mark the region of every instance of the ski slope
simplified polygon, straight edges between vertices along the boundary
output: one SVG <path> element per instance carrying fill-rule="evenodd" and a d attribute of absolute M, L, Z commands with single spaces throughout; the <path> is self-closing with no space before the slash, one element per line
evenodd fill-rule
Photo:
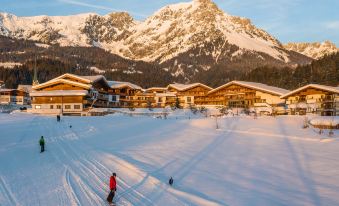
<path fill-rule="evenodd" d="M 168 119 L 158 119 L 150 117 L 116 114 L 103 117 L 63 117 L 61 123 L 57 123 L 55 117 L 41 116 L 16 113 L 12 114 L 0 114 L 0 205 L 56 205 L 60 206 L 79 205 L 108 205 L 105 201 L 108 191 L 109 176 L 116 171 L 118 178 L 118 188 L 115 200 L 118 206 L 169 205 L 279 205 L 339 205 L 339 142 L 336 138 L 339 134 L 336 130 L 333 138 L 327 138 L 328 130 L 321 136 L 312 128 L 302 129 L 304 118 L 295 116 L 263 117 L 256 119 L 249 117 L 226 117 L 218 120 L 219 129 L 216 129 L 216 122 L 214 118 L 195 117 L 186 113 L 170 115 Z M 38 142 L 42 134 L 46 139 L 46 152 L 40 155 Z M 174 187 L 169 187 L 167 182 L 171 175 L 174 179 Z"/>

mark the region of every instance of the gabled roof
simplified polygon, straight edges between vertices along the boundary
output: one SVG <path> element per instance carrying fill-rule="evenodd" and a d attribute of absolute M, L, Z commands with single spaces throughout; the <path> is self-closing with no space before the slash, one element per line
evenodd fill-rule
<path fill-rule="evenodd" d="M 116 89 L 122 88 L 124 87 L 128 87 L 132 89 L 142 90 L 143 89 L 139 86 L 129 82 L 113 81 L 108 81 L 108 84 L 111 88 Z"/>
<path fill-rule="evenodd" d="M 101 75 L 89 76 L 80 76 L 73 74 L 72 74 L 67 73 L 62 75 L 44 83 L 34 86 L 33 85 L 33 89 L 38 89 L 54 84 L 59 83 L 63 83 L 81 87 L 82 88 L 86 89 L 90 89 L 92 87 L 91 83 L 92 84 L 101 80 L 103 80 L 108 88 L 109 86 L 109 85 L 105 77 Z M 78 82 L 66 79 L 65 78 L 75 79 L 80 81 L 82 82 Z"/>
<path fill-rule="evenodd" d="M 154 90 L 163 90 L 164 91 L 168 89 L 165 87 L 151 87 L 144 90 L 147 90 L 145 91 Z"/>
<path fill-rule="evenodd" d="M 301 91 L 309 88 L 313 88 L 326 91 L 331 92 L 333 92 L 339 94 L 339 87 L 334 87 L 322 85 L 316 84 L 308 84 L 310 85 L 306 85 L 302 87 L 296 89 L 292 91 L 281 96 L 281 98 L 286 98 L 292 95 Z"/>
<path fill-rule="evenodd" d="M 18 85 L 17 89 L 28 93 L 32 91 L 32 85 Z"/>
<path fill-rule="evenodd" d="M 16 91 L 16 89 L 10 89 L 2 88 L 1 87 L 0 92 L 9 92 Z"/>
<path fill-rule="evenodd" d="M 67 74 L 64 74 L 56 78 L 57 79 L 64 79 L 65 77 L 77 79 L 85 82 L 86 83 L 93 83 L 98 81 L 102 79 L 107 83 L 108 86 L 108 83 L 106 79 L 103 75 L 84 76 L 74 75 L 76 74 L 65 73 Z"/>
<path fill-rule="evenodd" d="M 80 87 L 86 89 L 90 89 L 91 87 L 91 85 L 72 81 L 63 79 L 61 79 L 55 78 L 57 79 L 53 79 L 44 83 L 36 85 L 37 86 L 33 86 L 34 91 L 35 90 L 50 86 L 51 85 L 55 84 L 62 83 L 68 84 Z"/>
<path fill-rule="evenodd" d="M 55 78 L 56 79 L 63 79 L 67 77 L 69 78 L 73 78 L 78 80 L 83 81 L 86 83 L 92 83 L 90 82 L 92 81 L 87 78 L 82 77 L 74 74 L 73 74 L 68 73 L 64 74 L 60 76 Z"/>
<path fill-rule="evenodd" d="M 93 76 L 78 76 L 78 77 L 89 80 L 91 83 L 96 82 L 102 79 L 105 79 L 105 81 L 107 81 L 104 76 L 102 75 L 97 75 Z"/>
<path fill-rule="evenodd" d="M 213 93 L 221 89 L 229 86 L 234 84 L 245 87 L 261 91 L 280 96 L 285 94 L 289 92 L 289 90 L 284 89 L 267 85 L 265 84 L 253 82 L 239 81 L 232 81 L 230 82 L 210 91 L 209 94 L 212 93 Z"/>
<path fill-rule="evenodd" d="M 187 84 L 173 83 L 175 84 L 169 84 L 167 88 L 167 89 L 171 87 L 179 91 L 185 91 L 192 88 L 199 86 L 201 86 L 209 90 L 210 90 L 214 89 L 210 87 L 201 83 L 197 83 Z"/>

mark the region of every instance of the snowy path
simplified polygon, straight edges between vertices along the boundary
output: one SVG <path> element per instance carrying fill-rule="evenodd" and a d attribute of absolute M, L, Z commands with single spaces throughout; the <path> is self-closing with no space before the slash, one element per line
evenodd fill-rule
<path fill-rule="evenodd" d="M 118 115 L 102 117 L 81 118 L 75 117 L 64 117 L 61 123 L 57 123 L 55 118 L 20 114 L 0 114 L 0 205 L 107 205 L 105 200 L 108 193 L 108 178 L 112 172 L 118 173 L 118 188 L 115 200 L 118 205 L 223 205 L 339 205 L 339 199 L 339 152 L 339 141 L 335 138 L 325 142 L 319 141 L 326 136 L 321 136 L 311 129 L 301 129 L 302 117 L 282 117 L 276 118 L 266 117 L 255 120 L 245 117 L 219 119 L 220 129 L 215 130 L 215 119 L 204 119 L 178 120 L 174 118 L 163 120 L 146 117 L 131 117 Z M 38 140 L 42 134 L 46 140 L 46 153 L 39 154 Z M 174 186 L 169 188 L 167 181 L 170 176 L 174 177 Z"/>

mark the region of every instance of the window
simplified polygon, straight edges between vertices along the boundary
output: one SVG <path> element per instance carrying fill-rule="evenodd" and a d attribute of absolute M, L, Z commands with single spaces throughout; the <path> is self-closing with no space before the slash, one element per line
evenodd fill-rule
<path fill-rule="evenodd" d="M 71 109 L 71 105 L 65 105 L 65 109 Z"/>
<path fill-rule="evenodd" d="M 41 109 L 41 105 L 35 105 L 35 109 Z"/>
<path fill-rule="evenodd" d="M 50 109 L 54 109 L 54 105 L 50 105 Z"/>
<path fill-rule="evenodd" d="M 79 110 L 80 109 L 80 105 L 74 105 L 74 109 Z"/>
<path fill-rule="evenodd" d="M 187 97 L 187 102 L 190 103 L 191 103 L 191 97 Z"/>
<path fill-rule="evenodd" d="M 113 95 L 112 97 L 112 101 L 115 102 L 117 101 L 117 99 L 116 95 Z"/>
<path fill-rule="evenodd" d="M 57 109 L 61 109 L 61 105 L 57 105 Z"/>

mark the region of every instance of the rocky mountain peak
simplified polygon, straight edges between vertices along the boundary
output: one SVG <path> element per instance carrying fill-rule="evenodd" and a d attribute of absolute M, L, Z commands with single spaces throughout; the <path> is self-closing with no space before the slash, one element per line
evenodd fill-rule
<path fill-rule="evenodd" d="M 339 48 L 333 43 L 329 41 L 325 41 L 323 42 L 303 43 L 288 43 L 284 45 L 285 48 L 289 50 L 297 52 L 305 55 L 314 59 L 319 59 L 326 55 L 327 55 L 339 52 Z"/>

